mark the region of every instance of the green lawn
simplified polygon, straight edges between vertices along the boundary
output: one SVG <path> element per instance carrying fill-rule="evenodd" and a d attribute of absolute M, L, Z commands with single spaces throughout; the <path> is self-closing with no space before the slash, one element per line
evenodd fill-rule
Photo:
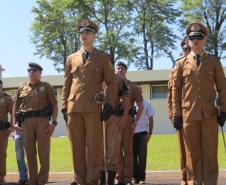
<path fill-rule="evenodd" d="M 179 170 L 179 162 L 178 153 L 177 140 L 176 135 L 153 135 L 149 143 L 148 153 L 147 168 L 149 170 Z M 71 157 L 69 142 L 67 138 L 52 138 L 51 155 L 51 172 L 69 172 L 73 171 Z M 10 139 L 8 148 L 7 167 L 7 172 L 17 172 L 17 166 L 15 157 L 14 146 L 14 141 Z M 221 169 L 226 169 L 226 155 L 223 146 L 222 137 L 223 136 L 219 135 L 219 165 Z"/>

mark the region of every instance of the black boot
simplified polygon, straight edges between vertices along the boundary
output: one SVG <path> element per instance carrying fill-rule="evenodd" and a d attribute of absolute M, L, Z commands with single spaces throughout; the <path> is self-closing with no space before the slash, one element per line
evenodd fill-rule
<path fill-rule="evenodd" d="M 99 178 L 100 182 L 100 185 L 105 185 L 106 184 L 105 181 L 105 172 L 104 171 L 100 171 L 100 180 Z"/>
<path fill-rule="evenodd" d="M 116 172 L 112 171 L 108 171 L 108 185 L 114 185 L 114 181 L 116 176 Z"/>

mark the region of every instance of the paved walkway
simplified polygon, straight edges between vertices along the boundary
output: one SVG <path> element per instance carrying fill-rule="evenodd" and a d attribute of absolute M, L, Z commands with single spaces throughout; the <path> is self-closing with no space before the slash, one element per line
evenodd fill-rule
<path fill-rule="evenodd" d="M 151 171 L 147 172 L 147 177 L 146 179 L 147 185 L 179 185 L 180 183 L 180 174 L 179 172 L 159 171 Z M 51 173 L 48 185 L 70 185 L 70 183 L 73 178 L 73 173 Z M 15 184 L 18 180 L 18 174 L 8 174 L 6 178 L 8 180 L 7 181 L 6 185 L 15 185 Z M 226 185 L 226 171 L 220 171 L 219 176 L 218 185 Z"/>

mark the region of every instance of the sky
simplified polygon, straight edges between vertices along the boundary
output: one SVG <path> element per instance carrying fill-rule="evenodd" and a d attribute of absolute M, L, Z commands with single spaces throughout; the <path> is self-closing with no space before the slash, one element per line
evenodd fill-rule
<path fill-rule="evenodd" d="M 6 70 L 2 73 L 3 79 L 4 77 L 27 76 L 27 66 L 29 62 L 35 62 L 40 64 L 44 68 L 43 75 L 51 75 L 64 74 L 62 73 L 58 73 L 53 66 L 53 62 L 45 58 L 40 59 L 38 55 L 34 55 L 35 51 L 35 46 L 30 42 L 31 34 L 32 34 L 30 30 L 31 24 L 34 20 L 34 14 L 31 13 L 31 9 L 35 4 L 35 0 L 25 0 L 21 1 L 17 0 L 0 0 L 1 5 L 0 8 L 0 56 L 0 65 Z M 154 69 L 166 69 L 171 68 L 172 64 L 170 60 L 162 57 L 156 60 L 154 64 Z M 180 48 L 174 51 L 175 58 L 179 58 Z M 132 66 L 130 66 L 129 70 L 137 70 Z"/>

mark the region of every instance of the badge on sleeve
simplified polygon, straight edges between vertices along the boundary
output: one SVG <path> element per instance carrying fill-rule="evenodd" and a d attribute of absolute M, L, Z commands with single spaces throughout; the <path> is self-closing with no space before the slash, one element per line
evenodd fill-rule
<path fill-rule="evenodd" d="M 45 89 L 42 85 L 39 89 L 39 92 L 42 93 L 43 93 Z"/>

